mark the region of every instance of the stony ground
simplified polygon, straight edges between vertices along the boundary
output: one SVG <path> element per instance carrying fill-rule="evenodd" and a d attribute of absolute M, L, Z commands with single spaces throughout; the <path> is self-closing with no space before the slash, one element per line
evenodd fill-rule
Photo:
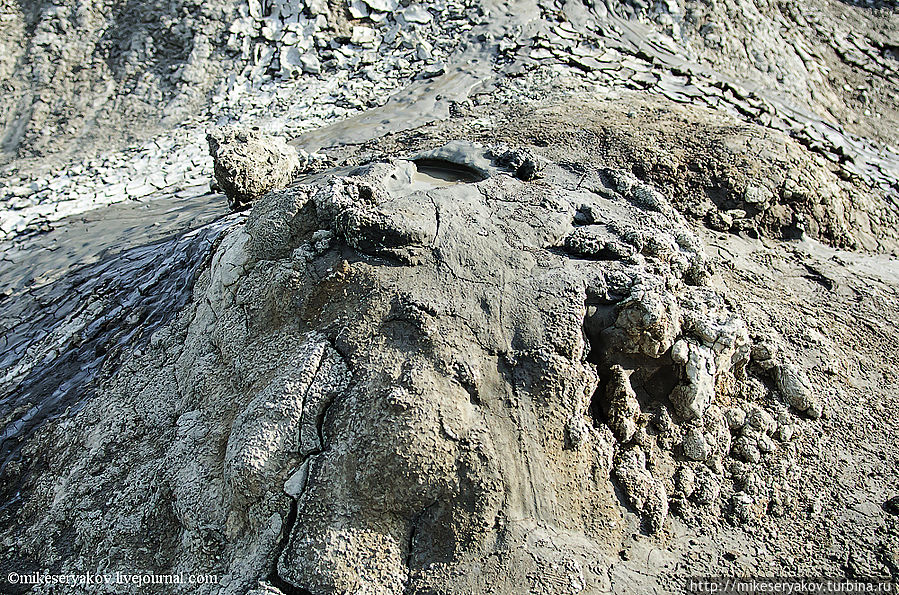
<path fill-rule="evenodd" d="M 0 571 L 213 571 L 224 582 L 204 592 L 522 592 L 681 592 L 688 575 L 785 575 L 899 578 L 899 461 L 897 457 L 899 302 L 899 20 L 894 2 L 802 2 L 438 2 L 416 4 L 389 0 L 114 4 L 0 2 L 2 170 L 0 177 L 0 440 Z M 290 139 L 299 152 L 279 174 L 274 160 L 259 169 L 298 180 L 249 212 L 227 215 L 228 170 L 212 166 L 206 132 L 227 123 Z M 403 160 L 449 144 L 427 157 L 470 168 L 464 183 L 445 187 Z M 1 581 L 0 592 L 25 592 Z"/>

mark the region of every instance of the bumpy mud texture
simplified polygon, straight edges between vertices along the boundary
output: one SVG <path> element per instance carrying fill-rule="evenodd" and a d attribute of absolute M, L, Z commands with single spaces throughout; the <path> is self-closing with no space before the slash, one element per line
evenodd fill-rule
<path fill-rule="evenodd" d="M 0 0 L 0 578 L 0 593 L 29 591 L 9 573 L 182 573 L 217 576 L 215 584 L 33 588 L 33 593 L 183 593 L 277 595 L 352 593 L 665 593 L 681 591 L 689 576 L 827 576 L 899 579 L 899 350 L 899 123 L 895 2 L 819 0 L 514 0 L 276 0 L 150 1 Z"/>
<path fill-rule="evenodd" d="M 167 569 L 200 568 L 223 575 L 224 592 L 243 592 L 263 580 L 290 593 L 290 585 L 312 592 L 489 591 L 516 592 L 522 583 L 552 593 L 591 591 L 607 586 L 609 561 L 624 536 L 623 510 L 637 511 L 648 534 L 664 531 L 675 472 L 693 475 L 692 461 L 715 500 L 732 437 L 722 408 L 746 382 L 750 348 L 746 327 L 711 286 L 702 244 L 664 196 L 627 174 L 611 170 L 589 170 L 602 183 L 589 191 L 578 187 L 583 176 L 542 160 L 543 175 L 527 183 L 513 175 L 521 165 L 486 157 L 511 153 L 458 143 L 441 152 L 465 163 L 486 163 L 487 179 L 415 189 L 415 163 L 399 160 L 375 163 L 269 194 L 255 205 L 246 223 L 227 233 L 197 282 L 192 304 L 106 381 L 72 423 L 52 424 L 24 448 L 25 461 L 6 468 L 9 480 L 21 469 L 28 498 L 10 505 L 23 523 L 10 533 L 23 545 L 8 552 L 17 566 L 96 564 Z M 795 368 L 783 368 L 778 381 L 795 394 L 800 384 Z M 772 426 L 744 440 L 755 449 Z M 101 499 L 116 504 L 96 515 Z M 82 487 L 58 492 L 60 483 Z"/>

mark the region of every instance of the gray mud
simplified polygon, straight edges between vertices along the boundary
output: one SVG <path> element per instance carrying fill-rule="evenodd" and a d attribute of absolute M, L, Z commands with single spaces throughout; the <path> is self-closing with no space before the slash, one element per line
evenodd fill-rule
<path fill-rule="evenodd" d="M 658 2 L 438 1 L 428 3 L 229 0 L 194 6 L 180 1 L 136 6 L 1 3 L 0 38 L 0 163 L 0 593 L 58 592 L 2 582 L 10 571 L 213 573 L 219 582 L 175 592 L 269 595 L 304 593 L 681 593 L 688 576 L 826 576 L 899 580 L 897 461 L 899 298 L 899 91 L 894 3 L 681 1 Z M 127 591 L 172 593 L 171 585 Z M 213 177 L 228 197 L 207 189 Z"/>
<path fill-rule="evenodd" d="M 141 205 L 116 205 L 81 218 L 47 234 L 22 241 L 4 255 L 4 260 L 11 264 L 0 277 L 2 285 L 2 339 L 3 397 L 0 403 L 4 411 L 0 470 L 16 459 L 22 442 L 30 437 L 39 425 L 54 417 L 76 413 L 99 379 L 118 363 L 120 355 L 141 348 L 155 329 L 165 324 L 189 301 L 194 279 L 221 234 L 237 223 L 237 216 L 221 217 L 221 195 L 208 194 L 184 199 L 159 200 Z M 145 245 L 129 246 L 135 236 L 144 238 Z M 146 229 L 147 219 L 152 217 L 153 227 Z M 16 487 L 7 485 L 8 498 Z"/>

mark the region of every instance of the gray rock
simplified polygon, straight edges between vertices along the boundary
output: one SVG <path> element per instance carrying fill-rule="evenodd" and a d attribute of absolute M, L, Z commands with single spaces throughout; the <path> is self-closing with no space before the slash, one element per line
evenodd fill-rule
<path fill-rule="evenodd" d="M 730 407 L 725 412 L 725 418 L 731 431 L 735 432 L 741 430 L 744 426 L 746 422 L 746 413 L 741 407 Z"/>
<path fill-rule="evenodd" d="M 684 381 L 674 389 L 670 397 L 674 405 L 683 416 L 689 419 L 694 418 L 701 418 L 713 399 L 715 391 L 715 377 L 717 373 L 717 368 L 713 351 L 709 347 L 695 343 L 681 338 L 672 350 L 672 357 L 676 363 L 684 363 Z"/>
<path fill-rule="evenodd" d="M 371 9 L 376 11 L 383 12 L 390 12 L 396 9 L 398 4 L 396 0 L 363 0 Z"/>
<path fill-rule="evenodd" d="M 630 504 L 642 515 L 650 532 L 657 532 L 662 529 L 668 510 L 668 501 L 663 482 L 653 477 L 651 473 L 646 469 L 646 460 L 644 452 L 638 447 L 632 447 L 616 455 L 613 468 L 613 472 L 622 489 L 626 495 Z"/>
<path fill-rule="evenodd" d="M 687 465 L 679 466 L 674 478 L 675 491 L 687 498 L 693 495 L 696 489 L 697 483 L 696 473 Z"/>
<path fill-rule="evenodd" d="M 761 459 L 761 453 L 758 447 L 758 443 L 756 438 L 747 435 L 743 435 L 734 440 L 731 450 L 731 455 L 737 459 L 749 463 L 758 463 Z"/>
<path fill-rule="evenodd" d="M 701 505 L 708 505 L 714 503 L 719 499 L 721 489 L 720 482 L 709 470 L 705 470 L 701 473 L 698 473 L 696 479 L 696 486 L 692 496 L 692 500 Z"/>
<path fill-rule="evenodd" d="M 683 453 L 688 459 L 701 462 L 707 460 L 711 454 L 711 449 L 706 441 L 702 431 L 696 428 L 689 428 L 682 444 Z"/>
<path fill-rule="evenodd" d="M 432 18 L 430 11 L 428 11 L 426 7 L 420 4 L 411 4 L 400 12 L 404 19 L 408 22 L 424 24 L 431 22 Z"/>
<path fill-rule="evenodd" d="M 527 181 L 537 178 L 545 166 L 545 161 L 530 150 L 526 149 L 505 149 L 496 151 L 495 156 L 496 161 L 500 166 L 510 168 L 518 178 Z"/>
<path fill-rule="evenodd" d="M 749 204 L 762 206 L 766 205 L 772 201 L 774 197 L 772 193 L 767 188 L 758 186 L 748 185 L 744 192 L 744 200 Z"/>
<path fill-rule="evenodd" d="M 816 401 L 812 394 L 811 385 L 804 371 L 794 364 L 781 364 L 775 367 L 774 374 L 778 390 L 787 404 L 802 412 L 807 411 Z"/>
<path fill-rule="evenodd" d="M 793 437 L 795 433 L 795 429 L 793 425 L 789 424 L 780 424 L 777 429 L 776 436 L 780 441 L 786 442 L 790 441 Z"/>
<path fill-rule="evenodd" d="M 732 215 L 727 212 L 721 211 L 714 211 L 709 215 L 708 224 L 712 229 L 719 231 L 730 231 L 734 223 L 734 219 Z"/>
<path fill-rule="evenodd" d="M 768 370 L 774 367 L 780 355 L 782 348 L 777 341 L 770 337 L 766 337 L 761 340 L 753 343 L 751 350 L 751 358 L 756 362 L 764 369 Z"/>
<path fill-rule="evenodd" d="M 752 405 L 748 409 L 746 420 L 746 425 L 755 431 L 769 435 L 775 431 L 777 423 L 771 414 L 761 407 L 756 405 Z"/>
<path fill-rule="evenodd" d="M 824 405 L 818 399 L 814 399 L 805 412 L 809 418 L 814 420 L 819 418 L 823 415 L 824 409 Z"/>
<path fill-rule="evenodd" d="M 605 398 L 606 408 L 605 412 L 609 426 L 619 441 L 623 443 L 630 442 L 635 434 L 640 413 L 640 407 L 630 383 L 630 372 L 627 372 L 617 365 L 610 370 L 610 378 L 607 385 Z"/>
<path fill-rule="evenodd" d="M 281 139 L 263 134 L 257 130 L 250 130 L 231 127 L 224 127 L 211 132 L 207 137 L 210 154 L 213 158 L 215 178 L 227 197 L 230 207 L 234 210 L 240 210 L 270 191 L 288 186 L 300 166 L 296 150 Z"/>
<path fill-rule="evenodd" d="M 362 26 L 354 26 L 352 29 L 351 42 L 358 45 L 373 45 L 376 41 L 377 37 L 377 33 L 373 28 Z"/>
<path fill-rule="evenodd" d="M 300 58 L 300 62 L 303 72 L 313 74 L 319 74 L 321 71 L 321 62 L 316 54 L 309 52 L 304 54 Z"/>
<path fill-rule="evenodd" d="M 278 60 L 281 67 L 282 76 L 287 77 L 293 76 L 298 71 L 302 69 L 303 59 L 302 61 L 303 55 L 299 49 L 295 47 L 290 47 L 281 49 Z"/>
<path fill-rule="evenodd" d="M 765 454 L 773 452 L 777 448 L 771 437 L 766 434 L 762 434 L 757 437 L 756 441 L 756 445 L 761 454 L 762 453 Z"/>
<path fill-rule="evenodd" d="M 351 17 L 355 19 L 360 19 L 369 16 L 369 9 L 367 4 L 361 0 L 350 0 L 348 8 Z"/>
<path fill-rule="evenodd" d="M 751 495 L 743 492 L 738 492 L 731 498 L 731 513 L 734 519 L 739 523 L 748 523 L 757 517 L 757 513 L 755 509 L 755 501 Z"/>

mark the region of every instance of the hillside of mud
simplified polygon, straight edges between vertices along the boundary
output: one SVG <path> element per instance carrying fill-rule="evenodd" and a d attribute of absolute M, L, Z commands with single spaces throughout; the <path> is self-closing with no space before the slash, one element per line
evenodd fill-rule
<path fill-rule="evenodd" d="M 891 2 L 567 1 L 226 0 L 218 3 L 0 1 L 0 593 L 583 593 L 684 593 L 691 577 L 827 577 L 895 583 L 899 578 L 899 374 L 899 65 L 898 8 Z M 28 577 L 85 574 L 207 577 L 203 584 L 46 585 Z"/>

